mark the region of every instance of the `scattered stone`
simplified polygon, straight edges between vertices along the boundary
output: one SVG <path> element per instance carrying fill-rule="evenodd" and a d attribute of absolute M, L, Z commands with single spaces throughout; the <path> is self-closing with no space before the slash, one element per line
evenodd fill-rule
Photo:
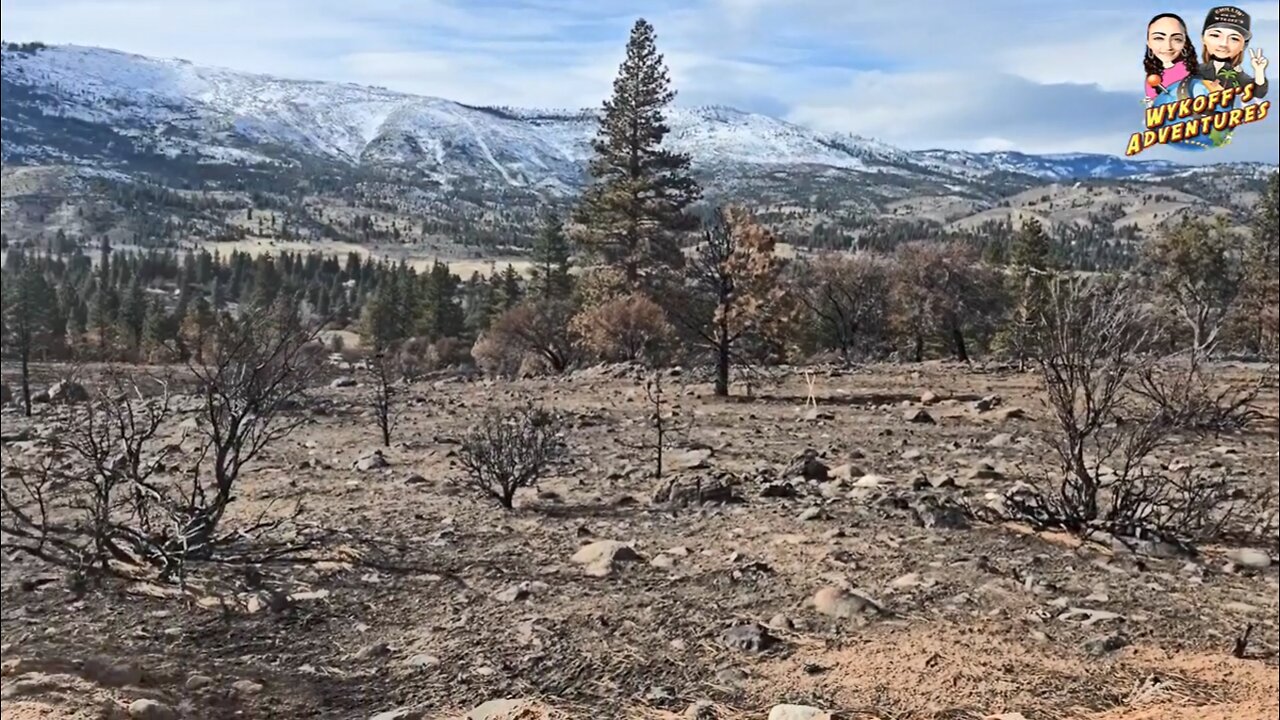
<path fill-rule="evenodd" d="M 994 448 L 1004 448 L 1014 444 L 1014 439 L 1012 435 L 1008 433 L 1001 433 L 994 436 L 985 443 L 987 447 Z"/>
<path fill-rule="evenodd" d="M 89 395 L 85 388 L 81 385 L 77 383 L 69 381 L 61 381 L 54 384 L 49 388 L 48 393 L 49 402 L 54 403 L 64 403 L 71 404 L 89 401 Z"/>
<path fill-rule="evenodd" d="M 349 376 L 342 376 L 331 381 L 330 386 L 332 388 L 341 388 L 354 387 L 358 384 L 355 379 Z"/>
<path fill-rule="evenodd" d="M 777 643 L 778 639 L 770 634 L 766 628 L 755 622 L 743 625 L 735 626 L 724 631 L 720 636 L 721 642 L 729 648 L 757 653 L 764 652 Z"/>
<path fill-rule="evenodd" d="M 121 687 L 129 685 L 136 685 L 141 681 L 142 675 L 140 668 L 131 663 L 114 661 L 98 658 L 85 662 L 83 673 L 85 677 L 105 687 Z"/>
<path fill-rule="evenodd" d="M 676 557 L 688 557 L 691 553 L 690 549 L 686 546 L 676 546 L 667 550 L 666 554 Z"/>
<path fill-rule="evenodd" d="M 808 448 L 791 460 L 782 473 L 784 477 L 791 477 L 800 476 L 808 480 L 824 481 L 828 479 L 829 473 L 829 468 L 819 457 L 818 451 Z"/>
<path fill-rule="evenodd" d="M 428 484 L 429 482 L 425 477 L 417 473 L 412 473 L 406 478 L 405 483 L 407 485 L 415 485 Z"/>
<path fill-rule="evenodd" d="M 793 620 L 783 613 L 777 613 L 768 621 L 768 626 L 776 630 L 789 631 L 794 630 L 796 626 Z"/>
<path fill-rule="evenodd" d="M 872 474 L 868 474 L 861 477 L 852 484 L 856 488 L 877 488 L 883 485 L 888 485 L 892 484 L 892 480 L 884 476 Z"/>
<path fill-rule="evenodd" d="M 187 678 L 185 685 L 187 689 L 195 690 L 210 686 L 214 683 L 214 679 L 208 676 L 199 674 L 192 674 Z"/>
<path fill-rule="evenodd" d="M 864 473 L 858 468 L 849 462 L 835 467 L 828 470 L 828 478 L 833 481 L 850 481 L 855 477 L 861 477 Z"/>
<path fill-rule="evenodd" d="M 717 720 L 718 714 L 715 704 L 706 700 L 698 700 L 690 705 L 683 714 L 684 720 Z"/>
<path fill-rule="evenodd" d="M 883 615 L 885 611 L 878 603 L 862 595 L 837 586 L 827 586 L 817 591 L 811 601 L 817 612 L 821 614 L 840 619 L 862 619 L 868 617 Z"/>
<path fill-rule="evenodd" d="M 929 406 L 937 403 L 940 399 L 933 391 L 926 391 L 921 394 L 919 401 L 921 405 Z"/>
<path fill-rule="evenodd" d="M 251 696 L 259 693 L 265 688 L 262 684 L 252 680 L 246 679 L 241 679 L 232 684 L 232 688 L 238 695 Z"/>
<path fill-rule="evenodd" d="M 780 704 L 773 707 L 769 712 L 768 720 L 834 720 L 833 714 L 815 707 L 803 705 Z"/>
<path fill-rule="evenodd" d="M 923 456 L 923 452 L 917 448 L 913 448 L 905 451 L 901 454 L 901 459 L 908 461 L 918 460 Z"/>
<path fill-rule="evenodd" d="M 975 402 L 974 407 L 980 412 L 987 412 L 1000 405 L 1003 400 L 997 395 L 992 395 L 990 396 L 986 396 Z"/>
<path fill-rule="evenodd" d="M 663 459 L 663 465 L 665 470 L 685 470 L 704 469 L 708 467 L 708 462 L 713 452 L 710 448 L 698 448 L 666 454 Z"/>
<path fill-rule="evenodd" d="M 354 464 L 355 469 L 361 471 L 369 471 L 388 467 L 390 464 L 383 455 L 380 449 L 358 459 Z"/>
<path fill-rule="evenodd" d="M 641 561 L 641 556 L 627 544 L 613 540 L 600 540 L 581 547 L 571 558 L 572 562 L 585 566 L 585 571 L 587 575 L 598 577 L 604 577 L 613 573 L 621 563 Z"/>
<path fill-rule="evenodd" d="M 1026 418 L 1026 411 L 1018 407 L 1008 407 L 999 409 L 992 415 L 998 420 L 1009 420 Z"/>
<path fill-rule="evenodd" d="M 1129 644 L 1128 638 L 1122 634 L 1117 632 L 1093 638 L 1084 642 L 1082 647 L 1090 654 L 1096 656 L 1102 656 L 1116 651 L 1125 647 Z"/>
<path fill-rule="evenodd" d="M 651 501 L 655 504 L 667 504 L 673 507 L 683 507 L 707 503 L 728 503 L 738 501 L 738 497 L 734 494 L 732 485 L 722 480 L 714 478 L 677 478 L 673 477 L 653 494 Z"/>
<path fill-rule="evenodd" d="M 1266 551 L 1249 548 L 1237 548 L 1228 551 L 1227 557 L 1236 567 L 1251 569 L 1266 569 L 1271 566 L 1272 560 Z"/>
<path fill-rule="evenodd" d="M 515 720 L 535 710 L 535 703 L 522 699 L 495 699 L 483 703 L 472 710 L 466 715 L 466 720 Z"/>
<path fill-rule="evenodd" d="M 1057 619 L 1064 622 L 1075 622 L 1086 627 L 1098 624 L 1124 620 L 1124 615 L 1108 611 L 1073 607 L 1059 615 Z"/>
<path fill-rule="evenodd" d="M 423 710 L 412 708 L 400 708 L 386 711 L 385 711 L 371 717 L 370 720 L 424 720 L 426 716 Z"/>
<path fill-rule="evenodd" d="M 827 518 L 825 512 L 822 507 L 814 506 L 806 509 L 798 516 L 798 520 L 803 521 L 810 521 L 823 519 Z"/>
<path fill-rule="evenodd" d="M 1004 476 L 991 464 L 987 462 L 979 462 L 973 466 L 967 474 L 967 478 L 973 480 L 1001 480 Z"/>
<path fill-rule="evenodd" d="M 165 704 L 151 699 L 137 699 L 130 704 L 128 708 L 129 717 L 135 720 L 176 720 L 177 716 L 174 710 Z"/>
<path fill-rule="evenodd" d="M 673 558 L 665 554 L 658 554 L 650 560 L 650 565 L 656 568 L 663 569 L 672 569 L 676 563 Z"/>
<path fill-rule="evenodd" d="M 918 424 L 936 424 L 935 419 L 925 410 L 921 408 L 913 408 L 908 410 L 904 413 L 903 418 L 906 422 Z"/>
<path fill-rule="evenodd" d="M 421 668 L 425 668 L 438 666 L 441 662 L 439 658 L 430 654 L 420 653 L 407 658 L 402 664 L 408 667 Z"/>
<path fill-rule="evenodd" d="M 965 530 L 970 528 L 969 514 L 967 510 L 953 501 L 941 501 L 936 498 L 926 496 L 910 506 L 918 523 L 928 529 Z"/>
<path fill-rule="evenodd" d="M 779 480 L 766 484 L 761 488 L 760 495 L 763 498 L 796 498 L 799 494 L 795 487 L 789 482 Z"/>
<path fill-rule="evenodd" d="M 815 407 L 812 407 L 803 413 L 803 419 L 807 421 L 834 420 L 834 415 L 829 412 L 819 410 Z"/>

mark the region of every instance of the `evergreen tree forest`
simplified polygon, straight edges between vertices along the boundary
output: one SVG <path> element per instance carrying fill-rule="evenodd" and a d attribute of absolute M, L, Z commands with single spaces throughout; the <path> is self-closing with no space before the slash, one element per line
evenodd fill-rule
<path fill-rule="evenodd" d="M 558 372 L 579 364 L 623 359 L 656 364 L 675 362 L 716 366 L 716 392 L 728 392 L 729 370 L 832 353 L 847 362 L 862 359 L 950 357 L 965 361 L 994 354 L 1024 367 L 1035 346 L 1033 329 L 1044 310 L 1048 276 L 1065 272 L 1123 273 L 1144 281 L 1151 302 L 1208 320 L 1171 330 L 1171 345 L 1189 341 L 1199 351 L 1276 355 L 1276 175 L 1258 204 L 1250 238 L 1189 219 L 1145 247 L 1130 237 L 1114 237 L 1115 207 L 1053 237 L 1037 223 L 990 222 L 958 233 L 926 220 L 858 221 L 839 226 L 817 225 L 794 258 L 774 253 L 779 242 L 800 240 L 768 229 L 770 218 L 741 203 L 707 207 L 685 157 L 665 147 L 667 110 L 675 95 L 652 25 L 636 22 L 595 142 L 588 187 L 569 213 L 540 209 L 540 227 L 500 239 L 531 250 L 527 272 L 510 265 L 462 278 L 440 259 L 423 267 L 351 253 L 344 256 L 282 250 L 266 254 L 171 247 L 115 249 L 104 239 L 94 247 L 56 237 L 37 247 L 8 247 L 4 265 L 4 357 L 24 363 L 67 357 L 161 363 L 199 357 L 217 320 L 286 306 L 333 329 L 357 332 L 364 352 L 410 352 L 428 355 L 436 365 L 471 364 L 491 374 Z M 246 219 L 282 236 L 315 230 L 290 200 L 262 193 Z M 442 230 L 429 222 L 389 224 L 360 215 L 340 223 L 362 238 L 383 240 Z M 144 226 L 165 215 L 159 209 L 191 198 L 139 190 L 128 197 Z"/>

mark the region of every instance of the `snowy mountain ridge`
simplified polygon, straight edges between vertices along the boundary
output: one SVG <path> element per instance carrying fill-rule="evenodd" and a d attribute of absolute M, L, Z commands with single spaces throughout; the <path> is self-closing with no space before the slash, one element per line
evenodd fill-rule
<path fill-rule="evenodd" d="M 252 166 L 293 165 L 311 158 L 353 167 L 401 168 L 446 187 L 471 179 L 517 188 L 570 192 L 581 184 L 599 111 L 474 107 L 444 99 L 346 83 L 286 79 L 90 47 L 6 45 L 3 58 L 3 159 L 6 164 L 66 163 L 115 166 L 140 157 L 183 158 L 207 165 Z M 1050 156 L 934 150 L 911 152 L 850 134 L 819 132 L 778 119 L 725 106 L 673 107 L 668 114 L 670 147 L 690 154 L 696 168 L 713 171 L 737 166 L 830 168 L 843 171 L 936 176 L 968 183 L 1000 172 L 1053 181 L 1080 178 L 1114 178 L 1187 170 L 1172 163 L 1083 154 Z"/>

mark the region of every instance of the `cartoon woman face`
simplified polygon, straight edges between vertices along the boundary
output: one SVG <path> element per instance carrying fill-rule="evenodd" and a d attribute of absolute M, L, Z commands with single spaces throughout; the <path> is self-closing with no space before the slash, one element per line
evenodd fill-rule
<path fill-rule="evenodd" d="M 1236 57 L 1242 53 L 1245 43 L 1245 39 L 1241 33 L 1230 28 L 1218 27 L 1212 27 L 1205 31 L 1202 38 L 1204 47 L 1213 58 L 1225 60 Z"/>
<path fill-rule="evenodd" d="M 1177 19 L 1172 17 L 1162 17 L 1152 23 L 1148 29 L 1148 47 L 1157 58 L 1167 66 L 1174 64 L 1180 57 L 1186 44 L 1186 36 L 1185 29 Z M 1220 28 L 1209 32 L 1221 32 Z"/>

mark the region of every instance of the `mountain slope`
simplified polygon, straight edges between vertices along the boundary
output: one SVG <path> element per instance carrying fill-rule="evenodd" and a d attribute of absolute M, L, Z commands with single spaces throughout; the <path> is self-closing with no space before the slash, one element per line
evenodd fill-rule
<path fill-rule="evenodd" d="M 596 123 L 595 111 L 563 112 L 474 108 L 447 100 L 355 85 L 282 79 L 80 46 L 60 46 L 21 51 L 8 47 L 3 54 L 3 158 L 6 163 L 31 164 L 57 162 L 122 164 L 149 156 L 194 158 L 199 163 L 247 166 L 293 165 L 313 159 L 351 167 L 408 169 L 443 185 L 465 178 L 480 178 L 507 186 L 567 190 L 579 186 Z M 1015 153 L 908 152 L 856 136 L 818 132 L 766 116 L 723 107 L 673 108 L 669 117 L 671 147 L 689 153 L 698 167 L 755 166 L 814 166 L 849 171 L 946 177 L 961 184 L 1002 172 L 1056 180 L 1083 177 L 1118 177 L 1177 169 L 1172 163 L 1127 161 L 1108 156 L 1022 156 Z"/>

